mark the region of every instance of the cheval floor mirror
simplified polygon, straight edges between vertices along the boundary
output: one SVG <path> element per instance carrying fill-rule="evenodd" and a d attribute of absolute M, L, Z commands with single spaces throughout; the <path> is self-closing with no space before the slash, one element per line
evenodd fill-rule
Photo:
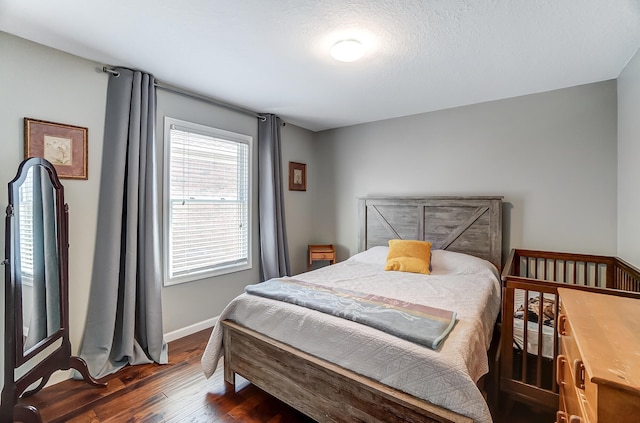
<path fill-rule="evenodd" d="M 32 395 L 42 389 L 56 370 L 76 369 L 89 384 L 100 387 L 107 385 L 92 379 L 84 359 L 72 356 L 69 337 L 68 270 L 68 208 L 64 201 L 64 189 L 59 180 L 55 168 L 46 159 L 30 158 L 20 164 L 16 177 L 8 185 L 9 201 L 6 212 L 5 253 L 5 310 L 4 386 L 2 390 L 0 408 L 0 422 L 43 422 L 39 412 L 34 406 L 18 403 L 19 398 Z"/>

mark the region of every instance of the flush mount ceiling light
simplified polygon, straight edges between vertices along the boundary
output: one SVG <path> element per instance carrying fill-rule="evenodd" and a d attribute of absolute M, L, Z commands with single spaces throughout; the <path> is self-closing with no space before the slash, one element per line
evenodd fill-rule
<path fill-rule="evenodd" d="M 356 40 L 351 39 L 337 42 L 331 49 L 331 54 L 333 58 L 339 61 L 346 62 L 352 62 L 357 60 L 361 58 L 364 54 L 364 48 L 360 42 Z"/>

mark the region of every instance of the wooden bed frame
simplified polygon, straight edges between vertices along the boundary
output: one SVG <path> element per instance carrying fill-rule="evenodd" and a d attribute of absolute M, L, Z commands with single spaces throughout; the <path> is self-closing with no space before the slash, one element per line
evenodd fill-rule
<path fill-rule="evenodd" d="M 640 269 L 634 267 L 616 257 L 513 249 L 510 254 L 502 274 L 503 288 L 503 303 L 501 333 L 499 390 L 510 399 L 558 411 L 558 387 L 555 376 L 559 342 L 558 333 L 558 303 L 557 288 L 569 288 L 640 299 Z M 535 335 L 538 346 L 537 354 L 528 353 L 527 342 L 528 330 L 523 330 L 524 348 L 521 354 L 513 347 L 515 293 L 517 289 L 525 292 L 524 298 L 529 298 L 529 294 L 555 299 L 553 335 L 552 334 L 554 357 L 550 359 L 544 358 L 542 352 L 543 332 L 541 323 L 538 318 L 538 330 Z M 524 322 L 529 321 L 529 312 L 525 311 Z"/>
<path fill-rule="evenodd" d="M 319 422 L 431 422 L 472 423 L 471 419 L 397 390 L 311 355 L 230 321 L 223 321 L 224 377 L 228 384 L 235 385 L 235 374 L 242 376 L 263 390 Z M 502 197 L 426 197 L 384 198 L 379 197 L 359 199 L 359 251 L 378 245 L 385 245 L 393 238 L 429 240 L 438 248 L 470 254 L 489 260 L 500 270 L 501 263 L 502 225 Z"/>

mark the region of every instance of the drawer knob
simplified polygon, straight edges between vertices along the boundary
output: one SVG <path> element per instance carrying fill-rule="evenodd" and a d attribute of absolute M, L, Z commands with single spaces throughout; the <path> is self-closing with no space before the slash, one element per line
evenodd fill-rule
<path fill-rule="evenodd" d="M 560 335 L 567 336 L 566 325 L 567 320 L 566 315 L 561 315 L 559 316 L 558 325 L 558 332 Z"/>
<path fill-rule="evenodd" d="M 575 359 L 573 365 L 574 363 L 575 385 L 580 389 L 585 389 L 585 370 L 584 363 L 579 359 Z"/>
<path fill-rule="evenodd" d="M 563 411 L 558 411 L 556 414 L 556 422 L 554 423 L 582 423 L 582 421 L 581 417 L 574 415 L 569 416 L 568 420 L 567 418 L 567 414 Z"/>
<path fill-rule="evenodd" d="M 556 366 L 556 381 L 559 386 L 561 386 L 565 384 L 564 377 L 564 366 L 566 362 L 567 364 L 567 360 L 565 356 L 561 354 L 560 353 L 557 357 Z"/>

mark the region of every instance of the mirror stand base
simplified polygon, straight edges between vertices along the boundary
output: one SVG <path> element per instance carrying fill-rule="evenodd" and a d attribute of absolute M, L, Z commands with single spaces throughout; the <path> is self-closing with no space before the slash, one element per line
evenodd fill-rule
<path fill-rule="evenodd" d="M 2 392 L 2 403 L 0 403 L 0 422 L 11 421 L 18 421 L 24 423 L 44 423 L 41 416 L 36 406 L 26 403 L 17 403 L 19 398 L 24 398 L 32 396 L 41 390 L 46 384 L 55 368 L 51 368 L 50 371 L 44 370 L 46 376 L 42 377 L 37 387 L 20 395 L 20 386 L 30 384 L 24 380 L 33 380 L 30 376 L 30 371 L 20 380 L 4 388 Z M 75 356 L 68 356 L 68 365 L 61 365 L 57 367 L 61 370 L 68 370 L 73 369 L 79 372 L 85 382 L 94 387 L 107 387 L 107 383 L 98 381 L 90 375 L 85 359 Z M 66 350 L 62 347 L 54 356 L 58 355 Z"/>
<path fill-rule="evenodd" d="M 70 367 L 78 371 L 86 382 L 91 385 L 97 387 L 106 387 L 108 383 L 104 382 L 100 382 L 93 378 L 88 371 L 88 367 L 85 360 L 80 357 L 74 356 L 70 356 Z"/>
<path fill-rule="evenodd" d="M 16 404 L 14 407 L 14 419 L 21 422 L 26 423 L 43 423 L 42 418 L 39 412 L 35 407 L 31 405 L 21 404 Z"/>

